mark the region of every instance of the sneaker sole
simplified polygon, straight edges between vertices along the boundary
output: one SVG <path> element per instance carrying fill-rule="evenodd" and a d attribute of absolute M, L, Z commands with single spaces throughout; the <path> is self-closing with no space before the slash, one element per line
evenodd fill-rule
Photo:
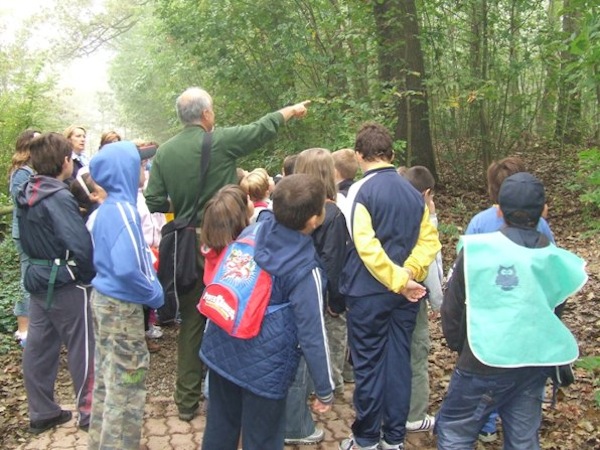
<path fill-rule="evenodd" d="M 324 430 L 318 429 L 312 434 L 316 434 L 318 430 L 320 433 L 316 437 L 310 436 L 305 438 L 293 439 L 285 439 L 284 441 L 285 445 L 316 445 L 320 443 L 324 440 L 325 436 Z"/>
<path fill-rule="evenodd" d="M 490 443 L 495 442 L 498 438 L 497 434 L 492 434 L 494 435 L 479 435 L 478 438 L 481 442 L 488 443 Z"/>

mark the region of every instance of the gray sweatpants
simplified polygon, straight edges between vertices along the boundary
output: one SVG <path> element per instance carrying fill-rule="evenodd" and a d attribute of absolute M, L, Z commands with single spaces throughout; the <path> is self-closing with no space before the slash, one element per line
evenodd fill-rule
<path fill-rule="evenodd" d="M 55 290 L 51 308 L 46 311 L 46 294 L 31 294 L 29 318 L 28 336 L 23 358 L 23 367 L 25 386 L 27 392 L 30 422 L 53 418 L 60 414 L 61 408 L 54 400 L 54 388 L 59 366 L 61 343 L 67 347 L 68 366 L 75 390 L 79 414 L 79 425 L 88 425 L 90 420 L 93 376 L 94 337 L 88 289 L 72 284 Z"/>

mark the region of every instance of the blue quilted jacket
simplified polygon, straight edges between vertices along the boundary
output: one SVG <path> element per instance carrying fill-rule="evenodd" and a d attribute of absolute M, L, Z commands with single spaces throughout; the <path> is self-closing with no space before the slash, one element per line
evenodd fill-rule
<path fill-rule="evenodd" d="M 311 237 L 277 223 L 271 211 L 264 211 L 259 220 L 265 222 L 256 235 L 255 259 L 258 265 L 273 276 L 273 289 L 268 312 L 264 319 L 259 335 L 251 339 L 238 339 L 231 336 L 214 324 L 209 322 L 202 341 L 200 356 L 210 369 L 232 382 L 260 396 L 272 399 L 284 399 L 295 374 L 301 352 L 305 357 L 314 382 L 316 395 L 325 403 L 332 400 L 334 386 L 332 380 L 323 315 L 323 302 L 326 282 Z"/>

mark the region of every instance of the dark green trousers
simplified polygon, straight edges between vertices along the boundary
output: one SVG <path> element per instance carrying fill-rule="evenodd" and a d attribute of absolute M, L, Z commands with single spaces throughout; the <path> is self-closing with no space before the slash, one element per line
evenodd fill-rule
<path fill-rule="evenodd" d="M 174 399 L 180 413 L 189 413 L 195 411 L 199 404 L 202 392 L 201 387 L 203 376 L 202 364 L 199 355 L 199 351 L 204 331 L 206 319 L 197 311 L 196 306 L 205 285 L 199 280 L 195 287 L 188 293 L 179 297 L 181 321 L 178 338 L 177 371 L 176 387 L 174 395 Z"/>

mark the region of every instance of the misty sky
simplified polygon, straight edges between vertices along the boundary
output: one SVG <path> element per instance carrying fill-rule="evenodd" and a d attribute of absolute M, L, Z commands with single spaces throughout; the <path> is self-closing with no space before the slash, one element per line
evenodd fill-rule
<path fill-rule="evenodd" d="M 64 95 L 69 108 L 77 122 L 88 128 L 88 142 L 87 149 L 94 148 L 99 138 L 99 134 L 105 125 L 102 121 L 102 113 L 98 110 L 97 93 L 110 91 L 107 72 L 111 55 L 106 51 L 98 51 L 87 57 L 75 59 L 65 65 L 58 72 L 60 76 L 58 87 L 71 95 Z M 0 37 L 1 41 L 9 41 L 16 30 L 21 26 L 23 21 L 34 11 L 39 11 L 44 7 L 49 8 L 55 0 L 0 0 L 0 16 L 1 20 Z M 41 27 L 36 32 L 38 39 L 33 41 L 34 46 L 39 45 L 43 47 L 45 41 L 54 31 L 50 28 Z M 104 0 L 97 0 L 99 4 Z"/>

